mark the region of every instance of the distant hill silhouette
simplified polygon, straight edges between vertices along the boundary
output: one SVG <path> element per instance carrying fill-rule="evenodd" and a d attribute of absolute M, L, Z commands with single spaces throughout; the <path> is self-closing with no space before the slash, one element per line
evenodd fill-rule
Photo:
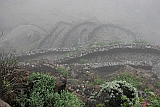
<path fill-rule="evenodd" d="M 84 47 L 84 49 L 86 45 L 93 44 L 108 44 L 114 42 L 132 43 L 137 37 L 137 35 L 131 30 L 121 26 L 112 24 L 100 24 L 93 22 L 88 21 L 76 23 L 68 23 L 61 21 L 55 25 L 55 26 L 50 33 L 46 31 L 40 27 L 33 25 L 22 25 L 13 30 L 7 35 L 1 38 L 0 41 L 0 48 L 1 50 L 10 51 L 15 51 L 18 53 L 27 51 L 31 51 L 40 49 L 42 50 L 57 48 L 68 48 L 73 47 L 77 48 L 80 47 Z"/>

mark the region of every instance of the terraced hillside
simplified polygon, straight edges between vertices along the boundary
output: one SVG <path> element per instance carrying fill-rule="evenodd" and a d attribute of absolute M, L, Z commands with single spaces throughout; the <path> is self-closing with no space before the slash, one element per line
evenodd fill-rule
<path fill-rule="evenodd" d="M 149 44 L 141 43 L 134 43 L 130 44 L 115 44 L 104 46 L 99 46 L 81 50 L 75 50 L 75 48 L 62 48 L 51 50 L 46 50 L 34 52 L 30 52 L 19 55 L 18 56 L 18 60 L 24 62 L 25 62 L 35 59 L 33 60 L 47 59 L 51 62 L 55 64 L 66 65 L 66 64 L 69 66 L 74 64 L 78 64 L 83 65 L 84 70 L 85 69 L 99 69 L 99 71 L 106 71 L 107 69 L 111 72 L 121 68 L 122 66 L 129 65 L 135 68 L 140 68 L 150 70 L 158 74 L 159 75 L 160 74 L 159 69 L 160 71 L 160 47 L 158 46 L 154 46 Z"/>
<path fill-rule="evenodd" d="M 93 22 L 88 21 L 79 23 L 68 23 L 60 21 L 54 27 L 50 33 L 41 28 L 37 26 L 33 25 L 24 25 L 19 27 L 11 32 L 10 35 L 5 36 L 0 39 L 0 44 L 2 44 L 0 48 L 2 53 L 8 50 L 10 53 L 14 53 L 18 58 L 19 62 L 25 62 L 31 60 L 48 59 L 50 62 L 60 64 L 72 64 L 76 63 L 81 64 L 89 64 L 89 68 L 99 69 L 103 71 L 104 69 L 109 68 L 110 71 L 113 67 L 128 65 L 138 68 L 148 69 L 153 71 L 159 74 L 160 66 L 160 50 L 159 46 L 151 45 L 145 41 L 139 39 L 138 35 L 131 30 L 124 27 L 112 24 L 100 24 Z M 83 67 L 86 68 L 88 67 Z"/>
<path fill-rule="evenodd" d="M 55 48 L 68 48 L 73 47 L 71 48 L 85 47 L 90 44 L 108 44 L 114 42 L 119 42 L 130 43 L 136 40 L 137 36 L 133 31 L 124 27 L 112 24 L 101 24 L 93 22 L 88 21 L 84 22 L 72 23 L 68 23 L 61 21 L 54 26 L 54 27 L 50 33 L 46 31 L 40 27 L 33 25 L 22 25 L 18 27 L 12 31 L 8 35 L 4 36 L 0 39 L 0 44 L 1 44 L 0 48 L 1 50 L 10 51 L 15 51 L 19 53 L 27 51 L 39 50 L 37 49 L 45 50 Z"/>

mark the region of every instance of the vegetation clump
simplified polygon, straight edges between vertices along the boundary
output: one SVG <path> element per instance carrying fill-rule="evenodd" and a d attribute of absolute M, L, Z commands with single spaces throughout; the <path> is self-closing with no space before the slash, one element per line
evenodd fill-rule
<path fill-rule="evenodd" d="M 22 90 L 18 97 L 15 100 L 16 104 L 13 106 L 18 107 L 53 107 L 82 107 L 83 105 L 83 104 L 77 97 L 66 91 L 61 92 L 61 94 L 58 94 L 58 93 L 54 91 L 56 81 L 55 77 L 51 76 L 47 74 L 37 73 L 32 73 L 28 78 L 28 85 L 30 88 L 28 92 L 25 92 Z"/>
<path fill-rule="evenodd" d="M 57 66 L 56 71 L 60 73 L 66 78 L 68 76 L 68 72 L 63 68 L 62 67 L 58 67 Z"/>
<path fill-rule="evenodd" d="M 23 75 L 27 76 L 28 74 L 28 72 L 23 70 L 24 69 L 19 69 L 17 66 L 18 61 L 17 60 L 12 53 L 7 53 L 9 54 L 0 54 L 0 99 L 2 99 L 7 102 L 11 104 L 14 102 L 12 102 L 14 98 L 16 95 L 17 91 L 21 88 L 21 89 L 25 87 L 24 83 L 26 82 L 25 78 L 20 77 Z"/>
<path fill-rule="evenodd" d="M 99 78 L 95 78 L 92 82 L 89 83 L 89 86 L 100 85 L 101 85 L 105 82 Z"/>
<path fill-rule="evenodd" d="M 100 92 L 96 95 L 96 99 L 107 107 L 109 106 L 110 107 L 120 107 L 122 106 L 129 107 L 135 104 L 139 101 L 138 93 L 136 89 L 137 88 L 135 88 L 130 84 L 125 81 L 118 81 L 114 80 L 116 81 L 107 82 L 102 85 L 101 88 Z"/>
<path fill-rule="evenodd" d="M 148 42 L 143 39 L 137 39 L 132 42 L 134 43 L 142 43 L 147 44 Z"/>
<path fill-rule="evenodd" d="M 63 91 L 61 94 L 61 95 L 57 93 L 55 93 L 55 99 L 56 97 L 55 103 L 55 107 L 83 107 L 84 103 L 83 105 L 83 102 L 74 95 L 70 93 L 67 91 Z"/>
<path fill-rule="evenodd" d="M 84 64 L 88 63 L 88 60 L 85 59 L 81 59 L 80 62 L 80 64 Z"/>
<path fill-rule="evenodd" d="M 142 85 L 142 78 L 139 76 L 134 76 L 130 73 L 126 72 L 121 72 L 123 73 L 119 73 L 121 74 L 117 76 L 116 80 L 120 80 L 125 81 L 129 83 L 133 86 L 137 88 L 137 87 L 141 87 Z"/>

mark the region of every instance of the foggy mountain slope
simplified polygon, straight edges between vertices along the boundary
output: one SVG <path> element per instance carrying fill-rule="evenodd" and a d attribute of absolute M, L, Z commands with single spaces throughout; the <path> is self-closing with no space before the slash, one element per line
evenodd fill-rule
<path fill-rule="evenodd" d="M 40 39 L 44 38 L 47 33 L 47 32 L 39 27 L 32 25 L 22 25 L 18 27 L 10 32 L 10 33 L 0 40 L 0 48 L 2 48 L 7 51 L 11 49 L 9 48 L 12 48 L 12 50 L 16 50 L 18 52 L 22 50 L 23 48 L 25 52 L 26 51 L 27 51 L 32 44 L 36 44 L 36 42 L 42 40 Z"/>
<path fill-rule="evenodd" d="M 124 27 L 112 24 L 99 24 L 94 22 L 84 21 L 85 22 L 73 23 L 69 25 L 65 23 L 59 23 L 51 33 L 52 34 L 47 35 L 41 42 L 39 46 L 40 49 L 55 48 L 65 48 L 76 47 L 74 48 L 80 47 L 84 47 L 85 49 L 85 45 L 100 43 L 109 44 L 109 43 L 117 41 L 127 43 L 131 43 L 135 40 L 137 39 L 137 34 L 136 34 L 132 31 L 131 30 Z"/>
<path fill-rule="evenodd" d="M 71 27 L 71 24 L 70 23 L 66 23 L 66 22 L 61 21 L 57 23 L 49 34 L 45 36 L 45 37 L 40 43 L 38 47 L 38 49 L 49 48 L 55 48 L 60 47 L 60 44 L 58 43 L 62 43 L 62 39 L 67 32 L 68 32 Z"/>
<path fill-rule="evenodd" d="M 82 22 L 87 20 L 89 23 L 89 19 L 92 22 L 98 23 L 99 26 L 106 23 L 110 23 L 114 25 L 122 26 L 126 29 L 132 30 L 132 32 L 136 33 L 136 36 L 145 40 L 150 43 L 154 44 L 159 45 L 160 36 L 160 17 L 158 0 L 124 0 L 82 0 L 80 1 L 76 0 L 16 0 L 0 0 L 0 31 L 8 31 L 13 32 L 19 26 L 24 25 L 28 25 L 32 24 L 40 27 L 48 32 L 44 38 L 39 38 L 39 33 L 32 35 L 38 35 L 34 37 L 33 41 L 26 42 L 25 40 L 29 39 L 29 36 L 21 38 L 17 39 L 18 35 L 22 35 L 24 36 L 30 34 L 17 33 L 22 31 L 20 28 L 18 32 L 12 33 L 4 39 L 2 38 L 0 47 L 10 48 L 9 46 L 18 47 L 22 45 L 25 47 L 25 50 L 30 49 L 30 50 L 37 49 L 37 47 L 41 49 L 45 48 L 68 47 L 85 45 L 89 41 L 86 39 L 92 38 L 92 34 L 95 36 L 93 41 L 97 42 L 101 42 L 101 40 L 106 41 L 110 41 L 119 40 L 127 42 L 132 42 L 134 37 L 131 35 L 127 36 L 127 32 L 121 29 L 109 28 L 104 28 L 95 32 L 91 30 L 98 26 L 90 25 L 81 26 L 75 29 L 74 27 Z M 58 28 L 54 31 L 54 27 L 56 27 L 57 23 L 61 21 L 66 23 L 60 24 Z M 17 44 L 12 44 L 16 42 L 15 38 L 18 40 Z M 36 29 L 31 27 L 32 30 Z M 64 24 L 68 23 L 72 25 Z M 105 36 L 103 35 L 107 35 L 107 39 Z M 126 36 L 128 38 L 125 40 Z M 91 42 L 92 40 L 89 40 Z"/>
<path fill-rule="evenodd" d="M 132 31 L 131 30 L 124 27 L 112 24 L 100 24 L 93 22 L 86 21 L 77 23 L 70 23 L 62 22 L 62 21 L 57 23 L 51 32 L 48 32 L 41 28 L 33 25 L 22 25 L 10 32 L 10 34 L 4 37 L 0 40 L 1 47 L 0 48 L 5 50 L 8 51 L 12 46 L 12 50 L 16 50 L 18 52 L 22 51 L 23 52 L 27 51 L 40 50 L 38 49 L 44 50 L 58 48 L 68 48 L 72 47 L 76 48 L 81 47 L 85 48 L 87 44 L 88 45 L 101 43 L 99 44 L 107 44 L 111 43 L 116 42 L 133 43 L 132 42 L 137 39 L 137 35 Z"/>
<path fill-rule="evenodd" d="M 130 43 L 134 41 L 135 39 L 136 41 L 137 35 L 135 33 L 128 29 L 112 24 L 104 24 L 100 25 L 93 29 L 91 33 L 89 34 L 90 38 L 91 41 L 92 39 L 97 38 L 93 41 L 99 40 L 97 41 L 108 41 L 109 44 L 109 42 L 120 41 L 126 43 Z M 108 38 L 105 37 L 107 36 Z"/>
<path fill-rule="evenodd" d="M 94 22 L 82 22 L 80 23 L 79 23 L 75 25 L 73 25 L 73 26 L 70 30 L 64 37 L 62 41 L 62 43 L 61 47 L 70 47 L 68 46 L 72 47 L 75 47 L 79 45 L 79 46 L 82 45 L 83 45 L 88 41 L 91 41 L 88 39 L 88 35 L 93 29 L 96 25 Z M 85 33 L 86 33 L 86 35 L 82 35 Z M 85 43 L 84 42 L 85 40 Z"/>

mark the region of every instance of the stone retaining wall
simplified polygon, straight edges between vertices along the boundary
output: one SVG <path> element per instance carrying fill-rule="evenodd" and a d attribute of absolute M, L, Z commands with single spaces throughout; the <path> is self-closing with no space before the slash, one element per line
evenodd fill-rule
<path fill-rule="evenodd" d="M 33 52 L 27 52 L 24 54 L 18 55 L 18 57 L 22 59 L 35 58 L 33 57 L 42 58 L 47 58 L 51 61 L 56 64 L 68 64 L 77 63 L 81 64 L 81 61 L 86 60 L 88 64 L 94 68 L 98 68 L 112 66 L 117 66 L 128 65 L 145 67 L 148 69 L 152 69 L 154 72 L 159 73 L 160 59 L 160 48 L 159 46 L 155 46 L 148 44 L 137 43 L 133 43 L 131 44 L 114 44 L 106 46 L 100 47 L 102 46 L 96 46 L 89 49 L 87 49 L 80 51 L 76 51 L 76 49 L 74 48 L 62 48 L 46 50 L 41 50 Z M 72 52 L 72 54 L 66 54 L 70 52 Z M 86 66 L 83 68 L 87 68 Z"/>

